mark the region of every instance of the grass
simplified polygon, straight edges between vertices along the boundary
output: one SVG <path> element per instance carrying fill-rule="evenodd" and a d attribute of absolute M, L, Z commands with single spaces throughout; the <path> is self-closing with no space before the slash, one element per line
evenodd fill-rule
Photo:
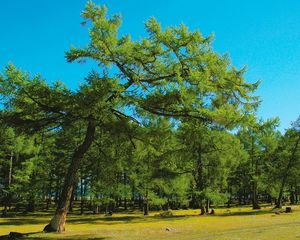
<path fill-rule="evenodd" d="M 145 217 L 140 213 L 115 214 L 111 217 L 106 217 L 102 215 L 69 215 L 66 227 L 67 231 L 61 234 L 40 232 L 52 216 L 39 213 L 22 217 L 6 218 L 0 219 L 0 235 L 5 235 L 12 231 L 24 233 L 34 233 L 28 235 L 27 239 L 62 239 L 119 240 L 147 240 L 168 239 L 185 240 L 198 239 L 205 240 L 214 239 L 221 240 L 266 239 L 270 240 L 283 239 L 287 240 L 292 239 L 300 239 L 300 207 L 294 207 L 293 213 L 285 214 L 287 213 L 275 214 L 270 207 L 265 207 L 260 210 L 253 210 L 246 208 L 216 209 L 216 215 L 202 216 L 198 216 L 199 210 L 183 210 L 173 211 L 176 216 L 166 218 L 158 217 L 157 212 Z"/>

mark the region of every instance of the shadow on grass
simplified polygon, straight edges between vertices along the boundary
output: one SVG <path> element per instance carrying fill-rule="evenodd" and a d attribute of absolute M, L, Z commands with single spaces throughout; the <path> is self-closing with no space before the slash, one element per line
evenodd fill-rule
<path fill-rule="evenodd" d="M 229 212 L 225 212 L 221 214 L 216 214 L 215 216 L 223 217 L 234 216 L 246 216 L 259 215 L 270 214 L 275 213 L 271 211 L 273 210 L 268 209 L 264 209 L 262 210 L 254 210 L 233 212 L 227 211 Z"/>
<path fill-rule="evenodd" d="M 56 239 L 83 240 L 105 240 L 110 238 L 102 237 L 91 237 L 91 235 L 85 234 L 87 235 L 68 236 L 64 236 L 59 234 L 47 237 L 46 233 L 40 232 L 31 232 L 29 233 L 24 233 L 20 234 L 23 236 L 10 236 L 10 234 L 2 236 L 0 236 L 0 240 L 22 239 L 40 240 L 49 239 Z"/>
<path fill-rule="evenodd" d="M 18 218 L 8 218 L 10 219 L 5 219 L 5 220 L 0 222 L 0 226 L 3 225 L 15 225 L 19 226 L 21 225 L 25 225 L 32 224 L 30 225 L 40 224 L 44 224 L 46 225 L 49 221 L 49 219 L 38 219 Z"/>
<path fill-rule="evenodd" d="M 109 217 L 90 215 L 92 216 L 85 216 L 79 217 L 81 216 L 71 215 L 67 220 L 67 224 L 100 224 L 104 225 L 121 224 L 127 224 L 144 222 L 167 221 L 175 221 L 180 220 L 184 218 L 199 217 L 220 217 L 256 215 L 270 214 L 275 213 L 270 209 L 263 209 L 259 210 L 239 211 L 230 212 L 232 211 L 220 213 L 216 212 L 216 214 L 212 215 L 206 215 L 202 216 L 196 215 L 177 215 L 165 217 L 157 216 L 144 216 L 140 215 L 132 216 L 134 215 L 114 216 L 109 216 Z M 51 218 L 48 219 L 46 215 L 45 218 L 36 218 L 35 219 L 33 215 L 32 218 L 25 217 L 23 218 L 19 217 L 15 218 L 7 218 L 0 222 L 0 227 L 4 225 L 14 225 L 19 226 L 26 225 L 47 224 Z"/>
<path fill-rule="evenodd" d="M 190 215 L 177 215 L 173 216 L 164 217 L 156 216 L 121 216 L 113 217 L 115 216 L 107 217 L 102 217 L 78 218 L 69 218 L 66 223 L 79 224 L 100 224 L 104 225 L 125 224 L 130 224 L 146 222 L 165 221 L 174 221 L 179 220 L 183 218 L 189 217 L 193 217 Z"/>
<path fill-rule="evenodd" d="M 48 238 L 42 237 L 44 236 L 40 236 L 34 237 L 36 236 L 32 236 L 26 239 L 30 240 L 37 240 L 54 239 L 58 239 L 75 240 L 107 240 L 110 238 L 102 237 L 92 237 L 89 235 L 72 236 L 65 236 L 61 235 L 59 236 L 55 236 Z"/>

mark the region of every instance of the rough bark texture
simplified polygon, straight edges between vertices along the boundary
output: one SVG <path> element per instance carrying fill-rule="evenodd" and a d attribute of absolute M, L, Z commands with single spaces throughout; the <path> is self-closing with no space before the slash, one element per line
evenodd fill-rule
<path fill-rule="evenodd" d="M 84 141 L 75 151 L 72 158 L 71 163 L 69 167 L 68 172 L 65 178 L 64 185 L 57 207 L 56 211 L 54 215 L 49 224 L 45 226 L 44 231 L 47 232 L 62 232 L 65 230 L 65 226 L 66 218 L 70 203 L 70 201 L 73 189 L 74 183 L 76 179 L 76 174 L 80 164 L 80 162 L 84 155 L 88 150 L 92 143 L 94 136 L 96 127 L 94 122 L 90 121 L 88 125 Z"/>

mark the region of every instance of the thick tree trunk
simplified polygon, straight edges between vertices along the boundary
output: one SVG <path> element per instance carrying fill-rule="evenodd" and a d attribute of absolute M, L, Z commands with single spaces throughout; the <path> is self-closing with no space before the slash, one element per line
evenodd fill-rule
<path fill-rule="evenodd" d="M 70 201 L 69 208 L 69 212 L 73 212 L 73 208 L 74 196 L 74 192 L 76 189 L 76 181 L 75 184 L 74 184 L 71 196 Z"/>
<path fill-rule="evenodd" d="M 90 121 L 87 128 L 84 141 L 75 151 L 72 158 L 71 163 L 68 169 L 68 172 L 65 178 L 63 189 L 59 200 L 56 211 L 54 215 L 49 224 L 45 226 L 44 231 L 47 232 L 62 232 L 65 230 L 65 226 L 66 218 L 69 207 L 71 196 L 76 178 L 76 174 L 80 164 L 80 162 L 86 152 L 87 152 L 93 141 L 94 136 L 96 127 L 94 122 Z"/>
<path fill-rule="evenodd" d="M 209 199 L 206 199 L 205 210 L 206 214 L 209 214 L 210 203 Z"/>

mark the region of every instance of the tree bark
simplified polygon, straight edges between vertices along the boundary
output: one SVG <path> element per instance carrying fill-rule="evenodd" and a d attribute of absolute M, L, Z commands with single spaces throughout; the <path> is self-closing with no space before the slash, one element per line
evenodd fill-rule
<path fill-rule="evenodd" d="M 71 197 L 70 200 L 69 208 L 69 212 L 73 212 L 73 208 L 74 196 L 74 192 L 76 189 L 76 181 L 75 181 L 72 191 Z"/>
<path fill-rule="evenodd" d="M 87 128 L 84 141 L 82 143 L 75 151 L 72 157 L 71 163 L 68 169 L 67 175 L 66 175 L 63 188 L 57 207 L 56 211 L 54 215 L 49 224 L 45 226 L 44 231 L 47 232 L 63 232 L 65 229 L 65 224 L 70 202 L 72 192 L 76 178 L 76 174 L 80 164 L 81 160 L 90 147 L 93 141 L 96 126 L 94 121 L 90 121 Z"/>

